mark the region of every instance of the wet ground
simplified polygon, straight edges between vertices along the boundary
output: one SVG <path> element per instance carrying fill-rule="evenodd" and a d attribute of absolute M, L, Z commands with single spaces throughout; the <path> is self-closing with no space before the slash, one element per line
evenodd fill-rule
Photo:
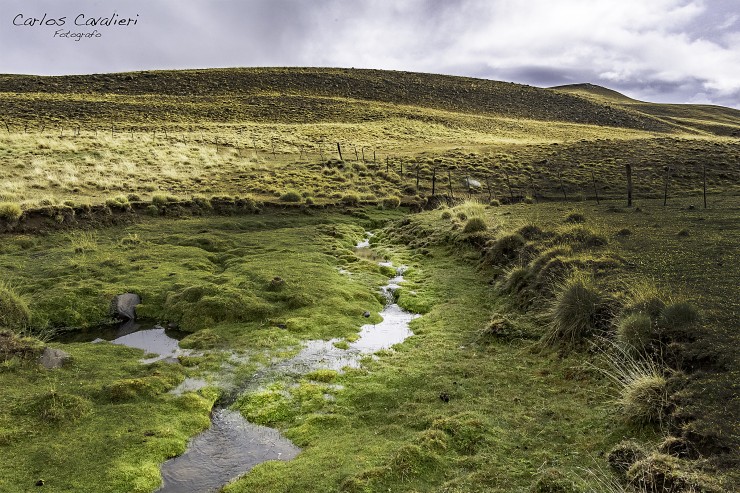
<path fill-rule="evenodd" d="M 269 366 L 257 373 L 246 385 L 230 394 L 231 399 L 226 399 L 212 414 L 212 426 L 191 441 L 185 453 L 164 463 L 161 469 L 164 484 L 156 493 L 205 493 L 218 491 L 226 484 L 247 472 L 260 463 L 271 460 L 291 460 L 301 451 L 276 430 L 248 423 L 239 413 L 225 408 L 242 392 L 258 388 L 284 376 L 300 376 L 316 369 L 330 369 L 340 371 L 346 367 L 358 368 L 364 357 L 402 342 L 413 334 L 408 324 L 419 316 L 402 310 L 394 301 L 394 292 L 403 282 L 404 266 L 396 268 L 396 274 L 381 290 L 387 302 L 380 314 L 382 321 L 376 324 L 367 324 L 361 327 L 358 339 L 345 350 L 335 347 L 341 339 L 308 341 L 297 355 Z M 59 339 L 63 342 L 85 342 L 100 343 L 104 341 L 142 349 L 148 353 L 142 364 L 161 360 L 177 362 L 177 357 L 191 353 L 179 347 L 179 339 L 188 334 L 167 330 L 160 326 L 129 322 L 119 327 L 93 331 Z M 170 393 L 177 395 L 198 390 L 210 384 L 205 379 L 187 378 Z M 371 250 L 368 237 L 356 246 L 356 255 L 376 261 L 381 265 L 393 267 L 391 263 L 379 257 Z"/>

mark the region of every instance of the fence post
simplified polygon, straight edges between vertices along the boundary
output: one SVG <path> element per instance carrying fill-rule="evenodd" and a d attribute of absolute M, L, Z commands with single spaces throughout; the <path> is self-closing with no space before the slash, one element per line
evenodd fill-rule
<path fill-rule="evenodd" d="M 364 146 L 361 148 L 362 158 L 363 165 L 366 165 L 366 163 L 364 151 Z"/>
<path fill-rule="evenodd" d="M 626 165 L 626 169 L 627 191 L 627 207 L 632 207 L 632 191 L 633 193 L 632 184 L 632 168 L 631 163 L 627 162 Z"/>
<path fill-rule="evenodd" d="M 598 194 L 598 190 L 595 178 L 595 175 L 593 170 L 591 170 L 592 179 L 597 205 L 601 204 L 600 203 Z"/>
<path fill-rule="evenodd" d="M 510 197 L 512 204 L 514 201 L 513 190 L 511 186 L 510 178 L 507 170 L 504 169 L 504 171 L 507 183 L 507 186 L 510 193 Z"/>
<path fill-rule="evenodd" d="M 448 168 L 448 181 L 450 196 L 451 199 L 454 200 L 453 189 L 452 184 L 451 173 L 451 172 Z"/>
<path fill-rule="evenodd" d="M 664 183 L 664 199 L 663 206 L 665 207 L 667 204 L 667 196 L 668 188 L 670 173 L 670 167 L 666 167 L 666 171 Z"/>
<path fill-rule="evenodd" d="M 356 154 L 356 161 L 359 161 L 359 156 L 357 150 L 356 145 L 353 145 L 355 156 Z"/>
<path fill-rule="evenodd" d="M 558 171 L 558 176 L 560 183 L 562 192 L 566 201 L 568 200 L 566 191 L 562 177 L 562 171 L 560 168 Z"/>
<path fill-rule="evenodd" d="M 337 148 L 340 161 L 344 161 L 343 160 L 341 149 L 340 143 L 337 142 Z"/>

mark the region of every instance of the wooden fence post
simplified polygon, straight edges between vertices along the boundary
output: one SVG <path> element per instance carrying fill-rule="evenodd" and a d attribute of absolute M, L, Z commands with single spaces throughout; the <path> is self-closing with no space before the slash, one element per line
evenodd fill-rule
<path fill-rule="evenodd" d="M 595 178 L 595 175 L 593 170 L 591 170 L 592 179 L 597 205 L 601 204 L 600 203 L 598 194 L 598 190 Z"/>
<path fill-rule="evenodd" d="M 562 177 L 562 171 L 560 168 L 558 171 L 558 176 L 560 183 L 562 192 L 564 196 L 564 200 L 566 200 L 567 202 L 568 199 L 566 191 Z"/>
<path fill-rule="evenodd" d="M 343 160 L 341 149 L 340 143 L 337 142 L 337 148 L 340 161 L 344 161 Z"/>
<path fill-rule="evenodd" d="M 632 207 L 632 191 L 633 193 L 632 184 L 632 168 L 631 163 L 627 162 L 626 165 L 626 169 L 627 191 L 627 207 Z"/>
<path fill-rule="evenodd" d="M 667 195 L 669 182 L 670 172 L 670 167 L 666 167 L 666 172 L 664 182 L 664 197 L 663 206 L 665 207 L 667 204 Z"/>
<path fill-rule="evenodd" d="M 511 184 L 509 175 L 507 170 L 504 169 L 505 176 L 507 181 L 507 186 L 510 193 L 510 197 L 512 204 L 514 201 L 513 190 Z"/>

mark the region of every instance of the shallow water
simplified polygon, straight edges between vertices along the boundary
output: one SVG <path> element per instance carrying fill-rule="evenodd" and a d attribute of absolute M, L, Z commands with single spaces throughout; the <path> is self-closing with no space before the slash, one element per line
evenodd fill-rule
<path fill-rule="evenodd" d="M 220 408 L 213 412 L 211 428 L 193 439 L 184 454 L 165 463 L 162 467 L 163 485 L 157 493 L 177 492 L 182 493 L 208 492 L 217 491 L 229 482 L 251 470 L 255 465 L 270 460 L 291 460 L 301 451 L 276 430 L 248 423 L 239 413 Z M 346 351 L 333 346 L 341 339 L 308 341 L 296 356 L 269 366 L 255 375 L 248 383 L 230 394 L 234 398 L 246 390 L 258 388 L 283 375 L 301 375 L 317 369 L 331 369 L 339 371 L 346 367 L 359 367 L 363 357 L 402 342 L 413 334 L 408 324 L 419 315 L 406 312 L 394 302 L 394 292 L 404 280 L 405 265 L 396 269 L 397 273 L 381 290 L 388 302 L 380 314 L 383 320 L 376 324 L 367 324 L 361 327 L 358 340 L 350 344 Z M 172 392 L 177 394 L 206 386 L 205 380 L 189 379 Z M 369 248 L 369 238 L 357 244 L 357 253 L 371 259 L 375 255 Z M 382 264 L 393 267 L 389 261 Z"/>
<path fill-rule="evenodd" d="M 142 360 L 143 363 L 151 363 L 162 360 L 176 362 L 179 356 L 190 354 L 191 351 L 179 348 L 179 340 L 188 334 L 182 332 L 166 329 L 156 324 L 129 321 L 116 327 L 109 327 L 80 332 L 75 332 L 62 335 L 57 340 L 64 343 L 81 342 L 90 342 L 97 343 L 108 341 L 115 344 L 144 350 L 148 354 L 157 355 Z"/>
<path fill-rule="evenodd" d="M 247 472 L 260 463 L 271 460 L 291 460 L 301 451 L 287 439 L 282 437 L 277 430 L 249 423 L 238 412 L 222 409 L 213 412 L 211 428 L 193 439 L 186 453 L 164 463 L 161 469 L 164 485 L 156 492 L 163 493 L 203 493 L 219 491 L 224 484 Z"/>

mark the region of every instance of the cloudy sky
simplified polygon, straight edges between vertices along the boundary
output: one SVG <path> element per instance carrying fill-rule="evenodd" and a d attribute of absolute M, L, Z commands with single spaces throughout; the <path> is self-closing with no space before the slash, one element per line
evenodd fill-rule
<path fill-rule="evenodd" d="M 713 103 L 740 108 L 740 0 L 216 0 L 0 0 L 0 73 L 71 74 L 156 69 L 250 66 L 324 66 L 391 69 L 463 75 L 544 86 L 584 82 L 604 85 L 639 99 L 661 102 Z M 76 26 L 75 20 L 115 15 L 138 20 L 135 26 Z M 47 20 L 65 18 L 64 25 L 14 25 L 45 16 Z M 66 32 L 101 35 L 85 38 L 63 37 Z"/>

